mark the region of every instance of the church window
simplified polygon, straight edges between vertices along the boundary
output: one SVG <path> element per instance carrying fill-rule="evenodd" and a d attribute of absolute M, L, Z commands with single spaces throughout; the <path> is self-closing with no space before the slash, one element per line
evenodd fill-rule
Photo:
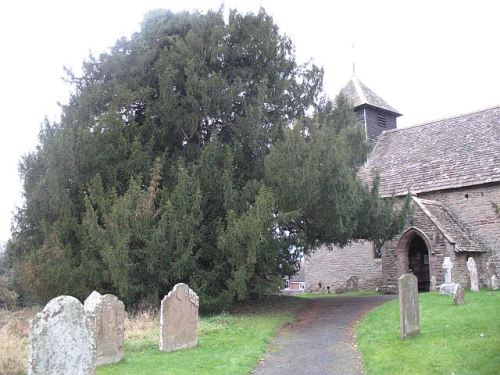
<path fill-rule="evenodd" d="M 377 125 L 379 125 L 381 127 L 387 127 L 386 117 L 385 116 L 381 114 L 377 114 Z"/>
<path fill-rule="evenodd" d="M 382 249 L 384 242 L 382 241 L 376 240 L 373 245 L 374 253 L 374 258 L 376 259 L 380 259 L 382 255 Z"/>

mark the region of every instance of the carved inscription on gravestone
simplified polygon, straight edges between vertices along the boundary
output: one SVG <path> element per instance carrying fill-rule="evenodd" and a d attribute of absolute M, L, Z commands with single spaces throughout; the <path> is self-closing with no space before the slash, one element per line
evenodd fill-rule
<path fill-rule="evenodd" d="M 403 274 L 398 280 L 399 297 L 400 317 L 400 330 L 401 338 L 405 338 L 419 334 L 419 314 L 418 291 L 417 277 L 412 274 Z"/>
<path fill-rule="evenodd" d="M 60 296 L 51 300 L 44 308 L 30 323 L 29 354 L 28 375 L 95 375 L 95 344 L 90 330 L 86 322 L 84 308 L 82 304 L 76 298 L 69 296 Z"/>
<path fill-rule="evenodd" d="M 198 319 L 199 299 L 196 293 L 189 288 L 186 284 L 181 283 L 174 286 L 167 296 L 165 296 L 161 303 L 160 320 L 160 350 L 168 352 L 181 349 L 195 347 L 197 344 L 197 329 Z"/>
<path fill-rule="evenodd" d="M 87 318 L 93 333 L 96 345 L 96 366 L 119 362 L 123 357 L 124 333 L 124 325 L 125 311 L 123 302 L 119 300 L 116 296 L 110 294 L 102 295 L 95 291 L 85 300 L 84 306 Z"/>

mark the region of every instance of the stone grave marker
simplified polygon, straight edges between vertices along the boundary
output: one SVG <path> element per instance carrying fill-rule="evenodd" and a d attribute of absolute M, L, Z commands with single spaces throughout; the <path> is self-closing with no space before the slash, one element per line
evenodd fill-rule
<path fill-rule="evenodd" d="M 456 283 L 455 289 L 453 293 L 454 303 L 454 304 L 459 305 L 461 305 L 465 303 L 464 294 L 464 292 L 460 284 L 458 283 Z"/>
<path fill-rule="evenodd" d="M 197 344 L 197 328 L 198 320 L 199 298 L 196 293 L 189 288 L 186 284 L 180 283 L 175 286 L 161 302 L 160 319 L 160 341 L 159 346 L 160 350 L 168 352 L 181 349 L 195 347 Z"/>
<path fill-rule="evenodd" d="M 498 288 L 498 280 L 496 276 L 497 275 L 492 275 L 490 281 L 491 289 L 494 290 L 498 290 L 499 286 Z"/>
<path fill-rule="evenodd" d="M 437 290 L 437 283 L 436 278 L 435 276 L 431 276 L 430 281 L 430 291 L 433 292 Z"/>
<path fill-rule="evenodd" d="M 450 257 L 445 257 L 444 260 L 442 267 L 445 271 L 445 283 L 440 285 L 440 294 L 446 295 L 450 295 L 453 294 L 455 287 L 455 283 L 452 282 L 452 274 L 453 264 Z"/>
<path fill-rule="evenodd" d="M 60 296 L 51 300 L 44 308 L 30 323 L 28 375 L 95 375 L 95 343 L 90 329 L 86 321 L 84 307 L 76 298 L 69 296 Z"/>
<path fill-rule="evenodd" d="M 399 296 L 400 318 L 400 333 L 402 339 L 419 334 L 420 329 L 419 322 L 418 284 L 417 277 L 412 274 L 403 274 L 398 280 Z"/>
<path fill-rule="evenodd" d="M 357 292 L 359 289 L 359 280 L 358 276 L 351 275 L 347 280 L 346 282 L 346 286 L 345 291 L 350 292 Z"/>
<path fill-rule="evenodd" d="M 125 308 L 123 302 L 119 300 L 116 296 L 109 294 L 102 295 L 94 290 L 85 301 L 84 306 L 88 322 L 95 340 L 96 348 L 96 366 L 119 362 L 123 357 Z"/>
<path fill-rule="evenodd" d="M 486 269 L 487 279 L 491 281 L 491 277 L 494 275 L 497 276 L 496 267 L 495 263 L 488 261 L 486 264 Z"/>
<path fill-rule="evenodd" d="M 467 267 L 469 275 L 471 287 L 471 291 L 478 292 L 479 290 L 479 286 L 477 270 L 475 260 L 471 257 L 469 257 L 467 263 Z"/>

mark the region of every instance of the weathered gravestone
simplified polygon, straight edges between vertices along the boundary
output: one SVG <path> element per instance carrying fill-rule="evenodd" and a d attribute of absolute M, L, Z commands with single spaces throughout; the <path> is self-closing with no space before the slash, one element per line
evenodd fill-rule
<path fill-rule="evenodd" d="M 199 299 L 196 293 L 189 288 L 186 284 L 181 283 L 176 285 L 161 302 L 160 321 L 160 342 L 159 344 L 160 350 L 168 352 L 181 349 L 195 347 L 197 344 L 197 329 L 198 319 Z"/>
<path fill-rule="evenodd" d="M 459 305 L 461 305 L 465 303 L 464 294 L 463 290 L 460 284 L 458 283 L 456 283 L 455 289 L 453 293 L 454 303 L 454 304 Z"/>
<path fill-rule="evenodd" d="M 431 276 L 430 281 L 430 291 L 433 292 L 437 290 L 437 283 L 436 278 L 435 276 Z"/>
<path fill-rule="evenodd" d="M 491 279 L 490 280 L 491 289 L 494 290 L 498 290 L 499 286 L 498 288 L 498 281 L 496 275 L 492 275 Z"/>
<path fill-rule="evenodd" d="M 467 263 L 467 267 L 469 275 L 471 287 L 471 291 L 478 292 L 479 290 L 479 286 L 477 270 L 475 260 L 471 257 L 469 257 Z"/>
<path fill-rule="evenodd" d="M 69 296 L 60 296 L 51 300 L 44 308 L 30 323 L 29 354 L 28 375 L 95 375 L 95 345 L 91 331 L 86 322 L 84 307 L 76 298 Z"/>
<path fill-rule="evenodd" d="M 109 294 L 102 295 L 94 290 L 85 301 L 84 306 L 88 322 L 96 344 L 96 366 L 118 362 L 123 358 L 124 332 L 124 325 L 125 311 L 123 302 L 119 300 L 116 296 Z"/>
<path fill-rule="evenodd" d="M 400 314 L 400 330 L 401 338 L 405 338 L 419 334 L 419 314 L 418 291 L 418 286 L 417 277 L 412 274 L 403 274 L 398 280 Z"/>
<path fill-rule="evenodd" d="M 497 277 L 496 266 L 493 262 L 489 261 L 486 264 L 486 278 L 490 283 L 489 287 L 493 289 L 492 285 L 491 284 L 492 276 L 493 276 Z"/>
<path fill-rule="evenodd" d="M 347 280 L 346 282 L 346 286 L 345 291 L 352 292 L 357 292 L 359 289 L 359 280 L 358 276 L 351 275 Z"/>
<path fill-rule="evenodd" d="M 455 283 L 452 282 L 452 274 L 453 264 L 450 257 L 445 257 L 444 260 L 442 267 L 445 271 L 445 283 L 440 285 L 440 294 L 446 295 L 450 295 L 454 293 L 453 292 L 455 288 Z"/>

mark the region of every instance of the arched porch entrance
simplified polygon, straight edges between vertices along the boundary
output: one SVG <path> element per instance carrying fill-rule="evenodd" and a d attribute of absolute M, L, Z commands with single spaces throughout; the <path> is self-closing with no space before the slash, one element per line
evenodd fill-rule
<path fill-rule="evenodd" d="M 398 243 L 397 251 L 399 275 L 412 272 L 417 278 L 419 291 L 430 291 L 430 267 L 429 256 L 431 249 L 430 242 L 423 232 L 416 228 L 412 227 L 406 230 L 402 235 Z"/>

